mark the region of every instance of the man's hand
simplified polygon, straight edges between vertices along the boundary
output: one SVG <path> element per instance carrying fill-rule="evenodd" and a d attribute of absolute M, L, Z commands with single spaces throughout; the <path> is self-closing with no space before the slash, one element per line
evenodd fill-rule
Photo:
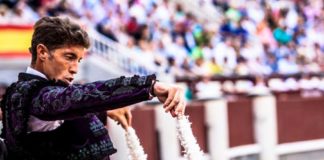
<path fill-rule="evenodd" d="M 123 108 L 116 109 L 108 111 L 107 110 L 107 114 L 109 117 L 110 118 L 116 121 L 117 121 L 117 123 L 122 125 L 122 126 L 126 131 L 127 127 L 131 126 L 132 119 L 132 115 L 130 109 L 127 107 L 125 107 Z"/>
<path fill-rule="evenodd" d="M 163 103 L 163 107 L 165 108 L 165 112 L 170 112 L 173 117 L 175 117 L 180 114 L 184 114 L 186 105 L 184 94 L 184 92 L 182 88 L 172 85 L 164 84 L 166 83 L 156 82 L 154 86 L 153 87 L 153 92 L 157 97 L 159 101 Z"/>

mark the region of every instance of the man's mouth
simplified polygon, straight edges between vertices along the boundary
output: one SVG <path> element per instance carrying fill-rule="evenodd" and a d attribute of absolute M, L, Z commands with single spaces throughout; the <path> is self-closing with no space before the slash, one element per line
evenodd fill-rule
<path fill-rule="evenodd" d="M 73 81 L 73 78 L 65 78 L 70 85 Z"/>

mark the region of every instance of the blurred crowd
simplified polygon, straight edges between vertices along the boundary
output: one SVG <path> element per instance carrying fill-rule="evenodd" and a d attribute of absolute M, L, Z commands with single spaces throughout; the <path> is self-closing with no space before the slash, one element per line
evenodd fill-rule
<path fill-rule="evenodd" d="M 185 10 L 182 5 L 170 0 L 82 0 L 78 1 L 68 0 L 0 0 L 0 24 L 33 24 L 38 18 L 46 15 L 57 16 L 68 16 L 78 20 L 82 24 L 87 27 L 92 27 L 110 39 L 126 46 L 130 49 L 130 55 L 140 55 L 143 63 L 147 63 L 154 69 L 177 76 L 236 75 L 268 75 L 274 73 L 287 74 L 317 72 L 324 71 L 324 5 L 322 0 L 298 0 L 290 1 L 268 0 L 241 0 L 237 1 L 225 0 L 200 0 L 214 6 L 221 14 L 219 23 L 199 19 L 191 13 Z"/>

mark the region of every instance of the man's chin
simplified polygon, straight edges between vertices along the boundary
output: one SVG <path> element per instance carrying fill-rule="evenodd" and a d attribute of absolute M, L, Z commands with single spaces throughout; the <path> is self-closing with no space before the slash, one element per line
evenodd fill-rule
<path fill-rule="evenodd" d="M 72 85 L 73 82 L 71 81 L 66 81 L 64 82 L 68 85 Z"/>

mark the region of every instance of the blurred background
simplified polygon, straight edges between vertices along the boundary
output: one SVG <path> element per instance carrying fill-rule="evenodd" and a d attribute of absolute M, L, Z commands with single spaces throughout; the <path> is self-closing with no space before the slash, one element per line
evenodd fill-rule
<path fill-rule="evenodd" d="M 130 76 L 135 74 L 140 75 L 156 74 L 160 81 L 178 84 L 185 89 L 188 106 L 186 112 L 192 122 L 193 133 L 208 160 L 324 160 L 324 4 L 323 0 L 0 0 L 0 98 L 4 93 L 6 87 L 17 79 L 17 73 L 25 71 L 30 62 L 31 56 L 28 51 L 33 31 L 32 25 L 42 16 L 55 16 L 68 17 L 80 24 L 90 34 L 91 46 L 76 78 L 76 83 L 83 83 L 118 77 L 122 75 Z M 169 115 L 164 113 L 158 103 L 152 102 L 140 103 L 133 107 L 134 127 L 150 160 L 173 160 L 184 159 L 182 150 L 176 136 L 175 120 Z M 121 160 L 128 158 L 123 129 L 110 120 L 107 125 L 113 141 L 118 150 L 112 159 Z"/>

